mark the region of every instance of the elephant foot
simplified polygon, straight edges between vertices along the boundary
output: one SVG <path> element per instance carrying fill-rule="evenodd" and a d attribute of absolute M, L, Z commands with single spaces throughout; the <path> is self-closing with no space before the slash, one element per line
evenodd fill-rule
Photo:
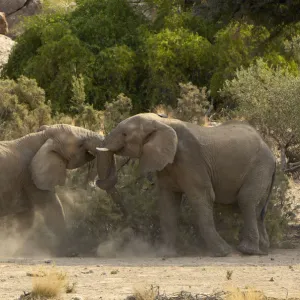
<path fill-rule="evenodd" d="M 259 246 L 260 252 L 261 250 L 262 255 L 268 255 L 269 251 L 269 243 L 260 243 Z"/>
<path fill-rule="evenodd" d="M 76 250 L 65 242 L 62 242 L 61 244 L 56 247 L 55 246 L 54 255 L 56 257 L 75 257 L 79 256 L 79 254 Z"/>
<path fill-rule="evenodd" d="M 225 257 L 232 253 L 232 249 L 228 244 L 224 244 L 220 246 L 219 246 L 216 248 L 211 250 L 210 248 L 210 251 L 212 256 L 217 257 Z"/>
<path fill-rule="evenodd" d="M 55 252 L 55 257 L 78 257 L 79 255 L 79 253 L 78 252 L 67 249 L 63 250 L 60 249 Z"/>
<path fill-rule="evenodd" d="M 165 246 L 162 246 L 158 249 L 156 254 L 157 254 L 158 257 L 162 257 L 166 258 L 170 257 L 174 257 L 178 256 L 178 254 L 174 247 L 167 246 L 163 245 Z"/>
<path fill-rule="evenodd" d="M 264 248 L 266 247 L 261 247 L 260 245 L 260 249 L 259 249 L 261 254 L 259 255 L 268 255 L 269 253 L 269 247 Z"/>
<path fill-rule="evenodd" d="M 246 241 L 242 241 L 237 248 L 241 253 L 248 255 L 264 255 L 264 253 L 259 249 L 258 245 L 253 244 L 253 242 Z"/>

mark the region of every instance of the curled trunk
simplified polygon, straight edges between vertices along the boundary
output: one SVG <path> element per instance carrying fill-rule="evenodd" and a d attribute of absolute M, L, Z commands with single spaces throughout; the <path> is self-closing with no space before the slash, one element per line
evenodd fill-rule
<path fill-rule="evenodd" d="M 115 187 L 117 180 L 117 174 L 115 157 L 113 152 L 105 148 L 97 148 L 97 167 L 98 179 L 96 183 L 98 187 L 104 190 L 110 195 L 112 199 L 119 207 L 124 216 L 127 217 L 128 215 L 127 211 L 123 203 L 121 195 Z"/>
<path fill-rule="evenodd" d="M 117 181 L 117 176 L 115 159 L 114 154 L 113 152 L 108 150 L 109 149 L 102 148 L 98 148 L 97 155 L 97 167 L 98 179 L 96 182 L 97 186 L 102 189 L 107 191 L 111 189 L 116 185 Z"/>

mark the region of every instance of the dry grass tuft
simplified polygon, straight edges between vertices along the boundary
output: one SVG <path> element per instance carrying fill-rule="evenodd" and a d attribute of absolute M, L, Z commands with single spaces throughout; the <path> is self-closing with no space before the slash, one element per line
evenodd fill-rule
<path fill-rule="evenodd" d="M 63 292 L 67 291 L 68 285 L 69 285 L 67 275 L 66 273 L 58 270 L 54 267 L 44 268 L 37 273 L 45 275 L 41 276 L 33 277 L 33 286 L 32 291 L 29 299 L 35 300 L 46 299 L 51 299 L 58 298 Z M 73 285 L 72 289 L 75 287 Z"/>
<path fill-rule="evenodd" d="M 237 288 L 235 289 L 230 290 L 225 298 L 227 300 L 267 300 L 268 298 L 262 292 L 251 289 L 245 291 L 241 291 L 241 290 Z"/>
<path fill-rule="evenodd" d="M 150 289 L 140 288 L 142 289 L 136 289 L 134 295 L 132 296 L 132 300 L 156 300 L 159 292 L 158 293 L 158 288 L 151 287 Z"/>
<path fill-rule="evenodd" d="M 191 293 L 183 291 L 172 295 L 169 295 L 161 294 L 159 290 L 159 287 L 153 287 L 152 285 L 150 289 L 136 289 L 134 295 L 132 296 L 127 297 L 126 300 L 203 300 L 201 299 L 209 300 L 222 300 L 226 298 L 222 297 L 226 294 L 223 292 L 218 293 L 211 295 L 202 294 L 192 295 Z"/>

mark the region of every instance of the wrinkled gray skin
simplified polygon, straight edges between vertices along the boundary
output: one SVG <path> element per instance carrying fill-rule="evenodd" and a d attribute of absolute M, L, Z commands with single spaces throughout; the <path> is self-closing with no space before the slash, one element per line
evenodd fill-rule
<path fill-rule="evenodd" d="M 55 185 L 64 185 L 66 178 L 66 170 L 77 168 L 94 159 L 96 154 L 95 149 L 103 144 L 103 137 L 91 131 L 78 127 L 60 124 L 59 125 L 43 126 L 35 133 L 29 134 L 19 139 L 0 142 L 0 216 L 13 215 L 18 222 L 18 232 L 24 233 L 32 227 L 34 219 L 34 211 L 37 209 L 42 211 L 45 223 L 52 232 L 59 238 L 62 244 L 64 240 L 65 226 L 65 220 L 63 208 L 58 197 L 55 192 Z"/>
<path fill-rule="evenodd" d="M 210 252 L 216 256 L 226 256 L 233 250 L 220 236 L 216 230 L 213 218 L 213 202 L 228 204 L 238 202 L 244 222 L 243 234 L 238 249 L 245 254 L 268 254 L 269 241 L 264 222 L 265 211 L 274 180 L 275 168 L 275 159 L 271 151 L 254 128 L 245 122 L 231 121 L 216 127 L 203 127 L 173 119 L 162 118 L 156 114 L 146 113 L 133 116 L 119 123 L 105 139 L 104 146 L 115 154 L 139 159 L 140 170 L 143 174 L 156 171 L 160 193 L 160 218 L 162 234 L 167 247 L 173 248 L 175 244 L 177 216 L 182 194 L 185 193 L 191 206 L 193 207 L 200 232 L 204 239 Z M 98 168 L 98 176 L 104 178 L 103 169 Z M 111 166 L 112 171 L 116 168 Z"/>

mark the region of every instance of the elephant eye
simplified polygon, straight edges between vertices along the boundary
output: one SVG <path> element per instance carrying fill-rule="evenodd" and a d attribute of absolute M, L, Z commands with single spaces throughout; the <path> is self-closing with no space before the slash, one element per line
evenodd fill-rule
<path fill-rule="evenodd" d="M 127 135 L 124 131 L 122 134 L 125 138 Z"/>

